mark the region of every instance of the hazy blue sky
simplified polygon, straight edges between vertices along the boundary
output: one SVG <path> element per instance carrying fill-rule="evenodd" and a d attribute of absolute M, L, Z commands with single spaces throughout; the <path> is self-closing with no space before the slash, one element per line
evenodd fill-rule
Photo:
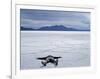
<path fill-rule="evenodd" d="M 60 11 L 46 10 L 42 10 L 28 9 L 21 9 L 20 12 L 21 26 L 26 27 L 39 28 L 45 26 L 59 25 L 63 25 L 67 27 L 75 28 L 80 29 L 90 29 L 90 13 L 88 12 L 82 12 L 68 11 Z"/>

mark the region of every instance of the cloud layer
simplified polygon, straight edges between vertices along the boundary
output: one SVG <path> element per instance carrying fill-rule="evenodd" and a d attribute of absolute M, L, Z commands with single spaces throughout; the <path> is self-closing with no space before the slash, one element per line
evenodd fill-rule
<path fill-rule="evenodd" d="M 72 27 L 79 29 L 90 29 L 90 13 L 88 12 L 82 12 L 68 11 L 60 11 L 46 10 L 41 10 L 27 9 L 21 9 L 20 11 L 20 15 L 21 23 L 20 21 L 21 26 L 26 27 L 39 28 L 45 26 L 59 25 L 63 25 L 67 27 L 71 27 L 74 28 Z"/>

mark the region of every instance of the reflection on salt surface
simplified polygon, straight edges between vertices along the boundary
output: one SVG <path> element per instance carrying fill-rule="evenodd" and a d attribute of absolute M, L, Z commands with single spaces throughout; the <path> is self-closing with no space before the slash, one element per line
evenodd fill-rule
<path fill-rule="evenodd" d="M 39 60 L 35 59 L 38 57 L 43 57 L 49 55 L 57 56 L 61 56 L 63 58 L 59 59 L 59 66 L 58 64 L 57 68 L 64 67 L 77 67 L 90 66 L 90 32 L 73 32 L 59 31 L 55 32 L 57 31 L 49 31 L 51 32 L 45 31 L 21 31 L 21 69 L 36 69 L 40 68 L 41 64 Z M 54 65 L 52 64 L 48 64 L 46 68 L 51 68 L 53 67 L 54 69 Z"/>

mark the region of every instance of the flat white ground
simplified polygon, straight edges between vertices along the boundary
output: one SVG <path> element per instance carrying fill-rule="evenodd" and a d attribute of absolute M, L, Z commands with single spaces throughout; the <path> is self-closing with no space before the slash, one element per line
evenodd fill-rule
<path fill-rule="evenodd" d="M 66 67 L 79 67 L 90 66 L 90 32 L 75 32 L 77 31 L 73 32 L 59 31 L 21 31 L 21 69 L 37 69 L 41 67 L 42 65 L 40 61 L 35 58 L 40 57 L 44 57 L 48 55 L 59 56 L 63 57 L 60 59 L 59 60 L 59 66 L 58 64 L 57 68 Z M 52 64 L 48 64 L 45 68 L 53 68 L 56 67 Z"/>

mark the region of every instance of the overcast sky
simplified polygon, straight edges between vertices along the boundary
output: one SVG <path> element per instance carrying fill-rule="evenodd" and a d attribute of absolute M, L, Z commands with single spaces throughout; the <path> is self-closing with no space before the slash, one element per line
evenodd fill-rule
<path fill-rule="evenodd" d="M 21 21 L 20 25 L 24 27 L 27 27 L 38 28 L 46 26 L 59 25 L 63 25 L 67 27 L 75 28 L 80 29 L 90 29 L 90 13 L 88 12 L 82 12 L 68 11 L 60 11 L 46 10 L 41 10 L 27 9 L 21 9 L 20 12 L 20 17 Z"/>

